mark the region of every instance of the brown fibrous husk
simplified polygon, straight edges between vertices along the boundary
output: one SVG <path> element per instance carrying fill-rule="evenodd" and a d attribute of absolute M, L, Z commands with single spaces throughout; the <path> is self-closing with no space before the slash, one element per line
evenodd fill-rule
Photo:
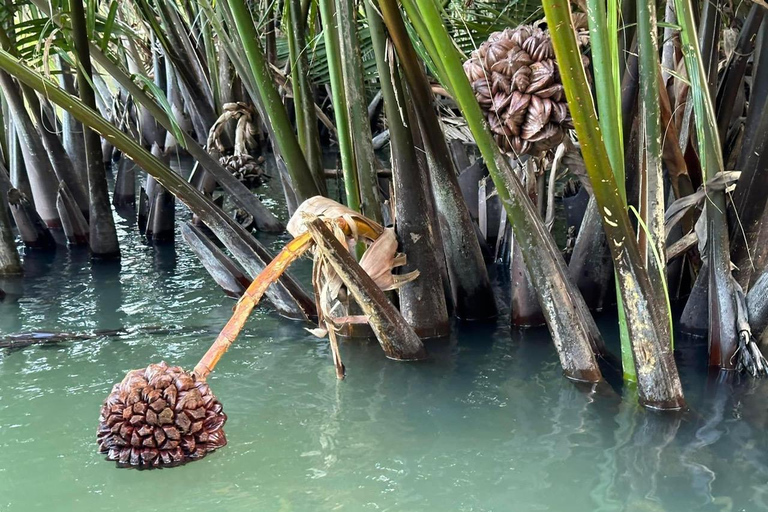
<path fill-rule="evenodd" d="M 176 366 L 169 366 L 164 362 L 157 364 L 150 364 L 147 368 L 130 371 L 122 381 L 116 384 L 102 406 L 97 437 L 100 451 L 121 466 L 145 469 L 174 466 L 198 459 L 225 445 L 227 441 L 222 428 L 227 418 L 220 403 L 204 381 L 199 381 L 191 374 Z"/>
<path fill-rule="evenodd" d="M 496 142 L 505 153 L 516 155 L 530 154 L 537 156 L 556 147 L 573 127 L 549 31 L 538 25 L 522 25 L 495 32 L 475 50 L 463 65 Z M 580 46 L 585 46 L 588 41 L 586 18 L 582 13 L 576 13 L 573 18 Z M 582 57 L 585 67 L 588 63 L 587 57 Z"/>

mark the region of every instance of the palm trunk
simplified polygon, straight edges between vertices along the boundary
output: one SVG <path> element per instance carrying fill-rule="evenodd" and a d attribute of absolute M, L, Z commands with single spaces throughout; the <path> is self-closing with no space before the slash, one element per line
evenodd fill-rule
<path fill-rule="evenodd" d="M 413 98 L 418 120 L 430 163 L 432 191 L 440 219 L 445 253 L 458 317 L 468 320 L 479 320 L 493 318 L 497 315 L 497 306 L 469 212 L 463 200 L 456 173 L 434 107 L 434 99 L 420 62 L 411 44 L 404 24 L 393 2 L 388 0 L 380 2 L 381 11 L 398 55 L 410 93 Z"/>
<path fill-rule="evenodd" d="M 115 179 L 115 185 L 113 195 L 113 204 L 118 213 L 122 210 L 134 208 L 136 204 L 136 181 L 135 164 L 127 158 L 122 158 L 117 165 L 118 169 Z"/>
<path fill-rule="evenodd" d="M 655 295 L 657 304 L 668 304 L 666 280 L 666 235 L 664 223 L 665 201 L 664 181 L 661 162 L 662 155 L 659 94 L 659 50 L 657 42 L 658 31 L 654 0 L 637 0 L 639 84 L 640 113 L 642 138 L 638 155 L 638 164 L 642 178 L 639 203 L 639 214 L 644 223 L 638 228 L 640 249 Z M 671 311 L 668 311 L 669 320 L 666 324 L 657 326 L 663 338 L 672 340 Z"/>
<path fill-rule="evenodd" d="M 74 119 L 68 112 L 64 111 L 62 115 L 62 142 L 69 156 L 74 168 L 79 175 L 82 184 L 87 183 L 87 171 L 83 131 L 82 125 Z M 74 78 L 71 69 L 64 59 L 58 58 L 60 71 L 59 80 L 60 86 L 70 94 L 77 96 Z"/>
<path fill-rule="evenodd" d="M 25 248 L 44 251 L 56 251 L 56 244 L 48 228 L 28 199 L 21 194 L 17 189 L 13 188 L 8 191 L 7 196 L 9 206 L 15 223 Z"/>
<path fill-rule="evenodd" d="M 589 308 L 597 311 L 601 311 L 610 305 L 609 301 L 614 298 L 615 283 L 612 258 L 595 197 L 591 196 L 578 233 L 569 265 L 569 275 L 578 288 Z"/>
<path fill-rule="evenodd" d="M 425 221 L 425 213 L 429 208 L 425 169 L 420 168 L 409 126 L 414 122 L 400 106 L 405 103 L 400 77 L 396 66 L 391 73 L 385 54 L 387 41 L 379 14 L 367 0 L 364 3 L 371 34 L 390 134 L 390 143 L 396 217 L 396 230 L 402 251 L 408 255 L 407 265 L 403 269 L 404 273 L 419 269 L 419 278 L 399 288 L 400 310 L 406 321 L 421 338 L 445 336 L 450 332 L 450 327 L 440 266 L 437 260 L 436 240 L 429 223 Z"/>
<path fill-rule="evenodd" d="M 55 174 L 59 181 L 65 182 L 76 204 L 83 214 L 87 216 L 89 211 L 89 202 L 88 193 L 84 184 L 75 170 L 71 160 L 56 132 L 56 127 L 48 124 L 45 118 L 41 116 L 41 104 L 35 92 L 27 87 L 22 87 L 23 93 L 30 107 L 29 111 L 33 122 L 37 126 L 40 137 L 48 156 Z"/>
<path fill-rule="evenodd" d="M 96 259 L 112 260 L 120 258 L 120 250 L 111 209 L 100 138 L 94 130 L 84 129 L 84 135 L 88 173 L 88 184 L 90 200 L 90 244 L 92 257 Z M 88 36 L 83 5 L 80 0 L 71 1 L 73 34 L 79 64 L 78 69 L 78 85 L 80 97 L 85 105 L 96 111 L 95 91 L 92 87 L 93 76 L 90 58 Z"/>
<path fill-rule="evenodd" d="M 8 193 L 10 189 L 10 179 L 4 166 L 0 162 L 0 275 L 15 275 L 23 273 L 20 258 L 16 246 L 9 213 L 8 197 Z"/>
<path fill-rule="evenodd" d="M 327 195 L 327 187 L 325 182 L 317 119 L 315 112 L 315 106 L 310 79 L 306 48 L 305 20 L 301 18 L 301 4 L 299 0 L 291 0 L 285 5 L 289 12 L 292 29 L 288 35 L 289 51 L 291 66 L 291 78 L 293 90 L 298 138 L 308 164 L 322 195 Z"/>
<path fill-rule="evenodd" d="M 40 216 L 47 226 L 55 228 L 62 227 L 56 208 L 56 190 L 58 181 L 39 134 L 35 128 L 25 107 L 23 99 L 18 86 L 8 74 L 0 71 L 0 84 L 13 116 L 14 124 L 26 167 L 26 171 L 34 205 Z"/>
<path fill-rule="evenodd" d="M 154 177 L 148 174 L 146 191 L 148 199 L 148 209 L 146 230 L 145 233 L 147 237 L 155 243 L 166 243 L 174 241 L 175 202 L 173 195 L 169 193 L 166 189 L 157 183 Z M 171 156 L 163 152 L 159 146 L 155 143 L 152 148 L 152 155 L 163 162 L 164 165 L 169 166 Z"/>
<path fill-rule="evenodd" d="M 60 181 L 57 198 L 57 208 L 62 221 L 62 225 L 68 244 L 76 246 L 87 246 L 89 242 L 89 227 L 86 220 L 78 206 L 65 181 Z"/>
<path fill-rule="evenodd" d="M 347 206 L 354 211 L 361 211 L 361 203 L 359 177 L 356 169 L 353 136 L 350 125 L 350 117 L 348 116 L 347 91 L 344 87 L 337 14 L 334 0 L 320 0 L 321 17 L 329 72 L 333 111 L 336 124 L 338 145 L 344 179 L 344 184 Z"/>

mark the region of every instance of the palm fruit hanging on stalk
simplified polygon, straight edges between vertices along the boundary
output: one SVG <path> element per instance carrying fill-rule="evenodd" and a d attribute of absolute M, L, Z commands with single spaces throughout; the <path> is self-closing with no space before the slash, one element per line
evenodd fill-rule
<path fill-rule="evenodd" d="M 517 155 L 530 154 L 537 156 L 556 147 L 573 127 L 550 36 L 548 31 L 536 24 L 520 26 L 493 33 L 471 56 L 464 64 L 464 69 L 473 87 L 477 99 L 486 116 L 487 121 L 497 143 L 504 152 Z M 585 46 L 588 41 L 587 19 L 583 13 L 575 13 L 573 18 L 580 46 Z M 583 57 L 585 68 L 589 62 Z"/>
<path fill-rule="evenodd" d="M 359 302 L 366 321 L 370 322 L 387 356 L 399 360 L 422 360 L 426 355 L 421 341 L 379 289 L 391 289 L 417 276 L 417 272 L 395 276 L 391 269 L 405 263 L 404 257 L 396 252 L 397 242 L 392 232 L 385 231 L 381 225 L 327 198 L 316 196 L 301 204 L 289 223 L 289 230 L 295 235 L 252 282 L 238 302 L 230 319 L 190 374 L 177 366 L 169 367 L 166 363 L 150 364 L 146 369 L 132 370 L 114 387 L 102 406 L 97 436 L 99 451 L 126 467 L 153 468 L 172 466 L 200 458 L 227 444 L 222 428 L 227 418 L 206 382 L 207 378 L 241 331 L 254 307 L 258 304 L 269 286 L 273 284 L 293 262 L 314 247 L 323 254 L 315 258 L 316 265 L 323 262 L 322 277 L 314 282 L 324 290 L 315 290 L 316 295 L 326 294 L 328 307 L 333 308 L 341 286 L 348 287 Z M 340 253 L 348 255 L 349 249 L 364 239 L 370 244 L 359 265 L 349 256 L 351 263 L 332 255 Z M 324 327 L 329 330 L 352 319 L 336 317 L 329 310 L 324 312 Z M 338 377 L 343 377 L 343 368 L 334 336 L 329 333 Z M 319 222 L 328 233 L 312 232 Z M 327 240 L 334 242 L 320 247 Z M 366 274 L 370 284 L 362 279 Z"/>
<path fill-rule="evenodd" d="M 121 465 L 142 468 L 152 468 L 172 466 L 201 458 L 227 443 L 222 428 L 227 418 L 223 412 L 221 403 L 215 397 L 206 383 L 178 367 L 161 364 L 150 364 L 147 368 L 130 371 L 120 383 L 116 384 L 102 406 L 97 436 L 100 452 L 106 453 L 109 460 L 117 461 Z"/>
<path fill-rule="evenodd" d="M 260 156 L 256 158 L 251 155 L 247 148 L 257 146 L 256 137 L 257 133 L 256 120 L 256 114 L 251 106 L 241 102 L 225 104 L 221 115 L 210 129 L 207 141 L 207 147 L 210 154 L 219 154 L 219 162 L 239 180 L 249 187 L 255 188 L 263 184 L 269 177 L 265 172 L 263 166 L 264 158 Z M 221 139 L 225 127 L 230 120 L 237 120 L 233 155 L 224 155 L 226 149 Z"/>

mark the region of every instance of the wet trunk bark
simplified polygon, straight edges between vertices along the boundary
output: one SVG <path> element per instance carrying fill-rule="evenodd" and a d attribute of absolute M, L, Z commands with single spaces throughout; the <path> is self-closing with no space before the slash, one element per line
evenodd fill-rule
<path fill-rule="evenodd" d="M 148 214 L 145 234 L 147 238 L 156 243 L 174 242 L 175 198 L 165 188 L 158 184 L 152 176 L 148 175 L 147 180 Z M 155 143 L 152 148 L 152 154 L 163 162 L 168 167 L 170 160 L 169 155 L 163 153 L 159 146 Z"/>
<path fill-rule="evenodd" d="M 417 335 L 381 290 L 355 260 L 349 252 L 332 233 L 322 220 L 316 218 L 305 225 L 318 248 L 334 270 L 342 280 L 353 297 L 368 318 L 369 323 L 388 358 L 398 360 L 421 360 L 427 357 L 425 348 Z"/>
<path fill-rule="evenodd" d="M 57 198 L 57 207 L 62 223 L 62 225 L 68 244 L 74 246 L 87 246 L 89 242 L 89 227 L 86 220 L 73 197 L 66 182 L 60 180 Z"/>
<path fill-rule="evenodd" d="M 17 189 L 12 188 L 8 192 L 7 196 L 12 215 L 17 227 L 20 237 L 26 248 L 31 249 L 45 251 L 55 251 L 56 244 L 52 236 L 45 223 L 41 218 L 33 206 Z"/>
<path fill-rule="evenodd" d="M 117 165 L 118 169 L 115 179 L 115 183 L 112 203 L 117 210 L 122 210 L 135 207 L 136 203 L 136 179 L 135 166 L 134 162 L 127 158 L 122 158 Z"/>
<path fill-rule="evenodd" d="M 615 286 L 613 261 L 610 250 L 595 199 L 591 196 L 574 246 L 574 250 L 569 265 L 569 275 L 579 289 L 589 308 L 601 312 L 610 302 L 614 295 Z"/>
<path fill-rule="evenodd" d="M 41 104 L 35 92 L 27 87 L 22 87 L 23 93 L 30 107 L 31 119 L 37 128 L 55 174 L 59 181 L 65 182 L 76 204 L 83 214 L 87 217 L 89 209 L 89 200 L 86 188 L 80 177 L 76 172 L 68 154 L 57 134 L 57 128 L 49 124 L 45 116 L 41 116 Z M 52 109 L 48 108 L 49 113 L 53 115 Z"/>
<path fill-rule="evenodd" d="M 391 157 L 393 177 L 396 230 L 402 251 L 408 256 L 404 272 L 417 270 L 421 273 L 416 280 L 406 284 L 399 289 L 400 310 L 406 321 L 421 338 L 446 336 L 450 331 L 450 327 L 441 272 L 437 259 L 436 242 L 431 227 L 424 217 L 429 208 L 426 192 L 426 170 L 419 167 L 415 151 L 415 145 L 409 128 L 413 122 L 399 106 L 404 103 L 403 88 L 397 68 L 390 68 L 386 60 L 386 38 L 381 20 L 371 5 L 366 1 L 366 6 L 380 79 L 382 95 L 391 138 Z"/>
<path fill-rule="evenodd" d="M 0 275 L 15 275 L 23 273 L 20 258 L 16 246 L 9 213 L 8 194 L 11 184 L 6 170 L 0 161 Z"/>
<path fill-rule="evenodd" d="M 90 243 L 92 258 L 97 259 L 112 260 L 120 258 L 120 251 L 110 204 L 99 134 L 86 128 L 84 134 L 88 173 L 88 184 L 90 200 Z M 78 86 L 82 102 L 93 110 L 97 109 L 94 89 L 92 87 L 93 77 L 83 5 L 80 0 L 75 0 L 71 2 L 73 35 L 79 63 L 78 70 Z"/>
<path fill-rule="evenodd" d="M 12 116 L 9 120 L 8 146 L 9 144 L 9 172 L 12 185 L 28 198 L 32 200 L 32 192 L 26 167 L 19 137 Z"/>
<path fill-rule="evenodd" d="M 464 202 L 450 155 L 433 106 L 433 98 L 427 86 L 423 70 L 419 67 L 404 66 L 403 70 L 408 82 L 411 95 L 414 99 L 418 120 L 428 159 L 430 172 L 430 180 L 440 223 L 445 255 L 456 308 L 454 313 L 460 318 L 466 320 L 481 320 L 495 318 L 497 314 L 497 307 L 486 268 L 469 212 Z"/>
<path fill-rule="evenodd" d="M 545 325 L 545 319 L 529 274 L 524 261 L 522 253 L 513 232 L 512 234 L 512 252 L 510 256 L 511 302 L 510 320 L 512 325 L 518 327 L 529 327 Z M 533 170 L 530 166 L 535 164 L 530 158 L 518 170 L 518 176 L 533 205 L 537 205 L 538 199 L 536 180 Z M 502 206 L 501 216 L 506 220 L 506 213 Z M 541 214 L 541 209 L 536 207 L 538 213 Z"/>
<path fill-rule="evenodd" d="M 407 108 L 407 117 L 411 121 L 410 130 L 416 156 L 416 162 L 419 167 L 419 174 L 424 178 L 422 184 L 422 193 L 427 202 L 427 209 L 424 214 L 435 240 L 435 257 L 439 267 L 447 310 L 449 317 L 455 316 L 456 307 L 445 254 L 442 231 L 443 229 L 440 225 L 440 220 L 432 191 L 431 180 L 429 173 L 429 166 L 420 130 L 416 121 L 417 116 L 407 89 L 401 78 L 402 91 L 405 99 L 404 103 Z"/>
<path fill-rule="evenodd" d="M 56 185 L 58 181 L 39 134 L 35 128 L 24 104 L 21 92 L 17 85 L 7 73 L 0 71 L 0 84 L 12 114 L 17 135 L 21 148 L 32 195 L 31 199 L 40 216 L 48 227 L 59 228 L 61 225 L 56 208 Z"/>
<path fill-rule="evenodd" d="M 87 170 L 84 141 L 83 130 L 82 124 L 73 118 L 67 111 L 63 111 L 62 116 L 62 142 L 79 177 L 82 184 L 87 183 Z M 72 71 L 67 62 L 60 58 L 57 58 L 61 72 L 59 76 L 59 83 L 62 88 L 70 94 L 74 96 L 78 96 Z"/>

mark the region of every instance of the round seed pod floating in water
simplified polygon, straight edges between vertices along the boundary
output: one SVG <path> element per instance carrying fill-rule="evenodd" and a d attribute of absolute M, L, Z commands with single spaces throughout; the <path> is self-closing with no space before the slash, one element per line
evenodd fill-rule
<path fill-rule="evenodd" d="M 107 459 L 116 461 L 121 465 L 142 468 L 152 468 L 172 466 L 200 458 L 226 444 L 226 437 L 222 428 L 227 418 L 220 403 L 205 382 L 186 372 L 182 368 L 161 363 L 150 364 L 146 369 L 131 370 L 120 383 L 116 384 L 102 406 L 99 422 L 98 435 L 99 451 L 107 454 Z"/>
<path fill-rule="evenodd" d="M 557 146 L 573 126 L 548 30 L 536 25 L 522 25 L 515 28 L 493 33 L 471 56 L 464 64 L 464 69 L 473 87 L 475 94 L 497 143 L 504 152 L 517 155 L 530 154 L 537 156 Z M 586 15 L 576 12 L 573 19 L 578 31 L 580 46 L 588 42 Z M 587 60 L 583 57 L 585 67 Z"/>
<path fill-rule="evenodd" d="M 143 468 L 167 467 L 198 459 L 227 444 L 222 428 L 227 418 L 220 403 L 204 381 L 237 337 L 254 307 L 258 304 L 269 286 L 277 280 L 292 262 L 301 257 L 314 244 L 310 232 L 304 231 L 296 234 L 251 283 L 237 304 L 232 316 L 190 375 L 178 366 L 170 367 L 165 363 L 153 364 L 144 369 L 130 371 L 120 383 L 116 384 L 102 406 L 98 431 L 99 452 L 107 453 L 108 459 L 117 461 L 119 465 Z M 323 214 L 327 222 L 332 222 L 346 235 L 367 236 L 374 240 L 380 235 L 381 229 L 375 222 L 360 216 L 333 201 L 319 196 L 305 201 L 297 210 L 293 218 L 302 218 L 306 213 Z"/>

